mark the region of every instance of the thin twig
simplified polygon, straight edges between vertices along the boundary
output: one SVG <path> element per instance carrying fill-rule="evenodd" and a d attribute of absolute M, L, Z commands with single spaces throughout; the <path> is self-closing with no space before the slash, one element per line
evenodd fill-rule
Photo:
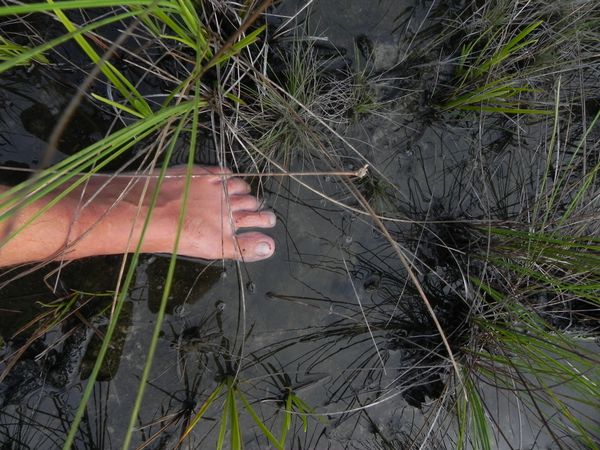
<path fill-rule="evenodd" d="M 230 173 L 226 172 L 218 173 L 205 173 L 191 174 L 189 178 L 196 178 L 208 176 L 212 177 L 216 176 L 229 177 L 284 177 L 288 176 L 292 177 L 313 176 L 333 176 L 362 178 L 367 175 L 369 166 L 366 165 L 359 169 L 354 171 L 324 171 L 302 172 L 252 172 Z M 95 173 L 93 177 L 104 177 L 140 179 L 153 178 L 158 178 L 159 174 L 122 173 L 118 174 L 102 173 Z M 0 166 L 0 170 L 8 171 L 32 173 L 37 171 L 37 169 L 5 166 Z M 187 178 L 186 174 L 179 174 L 175 175 L 166 175 L 164 178 L 168 179 Z M 58 173 L 58 171 L 47 170 L 46 173 Z M 87 173 L 79 172 L 74 175 L 87 175 Z"/>

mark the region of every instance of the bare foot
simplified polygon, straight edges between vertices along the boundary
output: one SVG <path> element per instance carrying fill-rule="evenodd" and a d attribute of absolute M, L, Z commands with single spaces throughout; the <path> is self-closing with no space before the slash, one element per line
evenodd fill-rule
<path fill-rule="evenodd" d="M 260 210 L 260 203 L 255 196 L 250 195 L 250 186 L 243 180 L 233 176 L 224 178 L 223 173 L 232 173 L 216 167 L 198 167 L 194 174 L 203 175 L 192 179 L 184 224 L 178 253 L 187 256 L 209 259 L 242 259 L 248 262 L 257 261 L 270 257 L 276 248 L 272 238 L 260 232 L 237 232 L 243 228 L 272 228 L 276 222 L 275 214 L 268 210 Z M 169 170 L 169 176 L 161 187 L 159 201 L 148 232 L 149 244 L 159 245 L 153 252 L 172 252 L 181 202 L 181 197 L 185 184 L 185 176 L 177 177 L 185 174 L 185 167 Z M 222 174 L 212 176 L 206 174 Z"/>
<path fill-rule="evenodd" d="M 241 228 L 269 228 L 275 226 L 276 218 L 272 211 L 261 211 L 259 201 L 250 194 L 250 186 L 240 178 L 224 175 L 232 172 L 218 167 L 198 166 L 191 181 L 185 220 L 181 235 L 178 254 L 205 259 L 242 259 L 248 262 L 257 261 L 270 257 L 274 252 L 275 244 L 272 238 L 262 233 L 254 232 L 236 233 Z M 152 213 L 152 219 L 142 246 L 142 252 L 173 253 L 185 183 L 185 166 L 169 169 L 161 186 L 157 204 Z M 137 244 L 144 219 L 149 209 L 151 194 L 158 180 L 151 178 L 139 215 L 136 220 L 137 210 L 145 179 L 139 178 L 133 188 L 100 223 L 81 243 L 95 249 L 95 254 L 107 252 L 96 245 L 104 245 L 106 250 L 111 249 L 115 238 L 128 236 L 134 222 L 133 245 Z M 124 176 L 113 179 L 100 196 L 91 203 L 90 214 L 82 216 L 79 229 L 81 233 L 92 224 L 88 222 L 97 217 L 99 212 L 108 210 L 116 198 L 131 181 L 130 177 Z M 94 186 L 88 186 L 88 190 L 95 192 Z M 123 253 L 122 247 L 118 252 L 110 251 L 110 253 Z M 102 181 L 94 179 L 92 185 Z"/>
<path fill-rule="evenodd" d="M 115 254 L 135 251 L 151 201 L 151 195 L 157 182 L 157 178 L 150 178 L 147 190 L 144 195 L 145 178 L 132 175 L 122 175 L 109 180 L 106 176 L 93 176 L 84 188 L 80 187 L 32 223 L 13 239 L 0 247 L 0 266 L 36 261 L 54 257 L 73 259 L 89 256 Z M 237 259 L 249 262 L 262 260 L 271 256 L 276 248 L 272 237 L 256 231 L 237 233 L 242 228 L 272 228 L 276 221 L 273 211 L 261 210 L 259 201 L 250 194 L 250 187 L 245 181 L 218 167 L 196 166 L 191 180 L 187 208 L 177 254 L 204 259 Z M 157 204 L 152 213 L 151 221 L 141 247 L 143 253 L 173 253 L 185 183 L 185 166 L 169 169 L 161 186 Z M 43 206 L 44 202 L 39 202 L 18 213 L 16 225 L 24 223 Z M 128 185 L 131 190 L 123 194 Z"/>

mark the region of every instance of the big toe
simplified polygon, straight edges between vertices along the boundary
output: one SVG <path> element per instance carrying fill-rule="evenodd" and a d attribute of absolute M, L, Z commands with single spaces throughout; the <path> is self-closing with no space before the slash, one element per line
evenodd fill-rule
<path fill-rule="evenodd" d="M 275 242 L 271 237 L 259 232 L 248 232 L 237 235 L 237 242 L 241 256 L 241 260 L 248 262 L 259 261 L 268 258 L 273 255 L 275 248 Z"/>

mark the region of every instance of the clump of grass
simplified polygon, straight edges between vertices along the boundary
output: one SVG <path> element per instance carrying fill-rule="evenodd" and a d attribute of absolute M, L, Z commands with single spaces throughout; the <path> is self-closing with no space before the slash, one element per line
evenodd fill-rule
<path fill-rule="evenodd" d="M 491 113 L 538 115 L 553 115 L 553 99 L 548 95 L 554 74 L 559 72 L 577 77 L 577 72 L 586 73 L 593 68 L 593 41 L 599 36 L 592 30 L 597 28 L 600 18 L 593 1 L 578 2 L 548 3 L 540 2 L 496 2 L 479 5 L 472 3 L 457 20 L 459 25 L 454 33 L 463 34 L 459 53 L 454 60 L 455 74 L 450 93 L 442 103 L 442 108 L 480 111 Z"/>
<path fill-rule="evenodd" d="M 236 133 L 242 149 L 237 160 L 243 166 L 248 166 L 259 172 L 268 172 L 274 168 L 289 170 L 294 164 L 307 165 L 315 170 L 342 167 L 342 152 L 334 150 L 345 145 L 340 136 L 349 127 L 364 118 L 382 112 L 382 103 L 377 99 L 375 90 L 378 80 L 369 74 L 366 68 L 337 70 L 331 70 L 333 56 L 322 56 L 315 46 L 315 41 L 309 37 L 302 38 L 295 36 L 289 46 L 281 46 L 276 49 L 277 56 L 270 58 L 267 72 L 255 76 L 250 90 L 242 93 L 243 102 L 238 105 L 235 117 L 230 120 L 232 132 Z"/>
<path fill-rule="evenodd" d="M 487 234 L 488 246 L 471 256 L 485 264 L 478 275 L 472 275 L 470 279 L 480 299 L 478 311 L 473 320 L 475 332 L 469 367 L 471 395 L 475 395 L 474 386 L 482 382 L 494 385 L 498 390 L 508 392 L 524 405 L 530 417 L 535 417 L 553 441 L 558 442 L 568 437 L 572 445 L 582 445 L 586 448 L 598 448 L 598 424 L 593 412 L 594 404 L 589 399 L 599 397 L 599 357 L 592 343 L 600 331 L 597 320 L 600 312 L 600 248 L 595 226 L 591 226 L 598 216 L 596 173 L 600 168 L 598 164 L 590 166 L 582 150 L 589 143 L 589 138 L 599 119 L 598 113 L 580 136 L 571 155 L 561 160 L 557 152 L 557 126 L 550 136 L 547 161 L 558 161 L 550 173 L 550 163 L 534 197 L 532 207 L 525 212 L 523 220 L 473 229 L 483 237 Z M 490 426 L 497 426 L 494 416 L 485 412 L 472 400 L 471 413 L 473 417 L 472 440 L 490 442 Z M 559 114 L 556 110 L 555 121 L 559 123 Z"/>
<path fill-rule="evenodd" d="M 506 42 L 497 42 L 500 35 L 508 32 L 502 26 L 497 29 L 491 28 L 470 42 L 462 45 L 460 56 L 457 63 L 457 80 L 454 92 L 449 100 L 443 104 L 443 108 L 517 114 L 552 114 L 551 109 L 527 107 L 527 98 L 536 93 L 535 89 L 521 79 L 521 74 L 514 68 L 516 63 L 522 59 L 522 55 L 531 51 L 531 47 L 538 42 L 532 35 L 544 22 L 538 21 L 527 26 Z M 502 66 L 510 66 L 509 70 Z"/>
<path fill-rule="evenodd" d="M 235 377 L 229 376 L 217 385 L 215 389 L 210 393 L 206 400 L 200 407 L 198 411 L 191 420 L 186 430 L 183 432 L 178 445 L 181 445 L 197 424 L 203 417 L 207 411 L 217 400 L 221 391 L 225 391 L 225 397 L 220 420 L 218 436 L 215 447 L 219 450 L 223 448 L 227 431 L 229 430 L 230 442 L 230 448 L 237 450 L 242 449 L 242 433 L 240 425 L 238 402 L 242 403 L 244 409 L 260 429 L 263 434 L 276 449 L 284 449 L 285 435 L 282 440 L 276 438 L 267 427 L 258 415 L 240 388 L 238 382 Z"/>
<path fill-rule="evenodd" d="M 454 235 L 467 238 L 470 245 L 452 252 L 457 269 L 464 274 L 464 299 L 471 304 L 467 336 L 457 356 L 464 371 L 451 383 L 444 404 L 455 412 L 456 436 L 445 438 L 452 448 L 492 448 L 502 442 L 514 445 L 505 421 L 497 415 L 489 396 L 489 385 L 521 407 L 526 420 L 534 421 L 540 433 L 559 447 L 598 448 L 598 423 L 591 398 L 598 397 L 598 358 L 597 349 L 599 297 L 597 171 L 597 109 L 590 100 L 597 97 L 592 50 L 592 40 L 598 38 L 599 10 L 592 2 L 565 2 L 551 5 L 541 2 L 489 2 L 484 5 L 473 2 L 462 14 L 463 49 L 457 58 L 450 96 L 441 101 L 442 108 L 481 111 L 478 124 L 481 135 L 509 124 L 541 123 L 541 127 L 523 134 L 541 143 L 538 170 L 532 170 L 510 212 L 495 210 L 488 193 L 500 187 L 488 182 L 480 194 L 485 207 L 482 220 L 458 218 L 467 230 Z M 431 249 L 426 244 L 415 256 L 425 260 Z M 456 250 L 455 240 L 440 236 L 440 242 Z M 516 152 L 531 152 L 530 146 L 518 144 Z M 489 152 L 483 136 L 477 144 Z M 422 228 L 435 230 L 438 224 L 426 224 Z M 500 118 L 505 115 L 520 114 L 521 118 Z M 438 418 L 437 408 L 430 416 Z M 432 273 L 437 265 L 429 264 Z"/>
<path fill-rule="evenodd" d="M 193 434 L 200 435 L 215 426 L 205 419 L 212 413 L 219 414 L 215 448 L 222 449 L 229 434 L 229 445 L 231 449 L 241 449 L 243 440 L 243 427 L 250 421 L 259 429 L 258 433 L 272 446 L 277 449 L 287 448 L 287 439 L 293 423 L 299 417 L 305 434 L 308 429 L 308 424 L 316 412 L 294 391 L 290 378 L 284 373 L 276 372 L 273 366 L 262 365 L 267 370 L 266 379 L 269 384 L 276 387 L 281 393 L 277 413 L 270 416 L 263 412 L 261 404 L 273 403 L 269 399 L 253 402 L 248 397 L 247 390 L 255 390 L 254 381 L 241 379 L 241 373 L 251 367 L 235 367 L 225 352 L 222 357 L 215 357 L 213 361 L 217 370 L 216 385 L 212 387 L 187 421 L 187 425 L 180 434 L 177 445 L 182 445 L 190 439 Z M 281 431 L 278 438 L 274 430 L 276 421 L 281 421 Z"/>
<path fill-rule="evenodd" d="M 548 312 L 548 304 L 534 304 L 534 298 L 520 298 L 516 301 L 510 297 L 516 292 L 504 293 L 474 279 L 488 298 L 486 304 L 489 313 L 480 315 L 474 322 L 480 331 L 483 340 L 480 349 L 473 354 L 472 376 L 476 383 L 486 383 L 518 399 L 528 413 L 528 417 L 535 417 L 548 435 L 555 441 L 563 440 L 567 436 L 574 442 L 584 442 L 586 448 L 596 448 L 598 425 L 593 413 L 594 402 L 589 399 L 598 397 L 598 358 L 596 352 L 588 345 L 598 332 L 584 328 L 562 329 L 544 318 Z M 501 427 L 492 415 L 475 412 L 479 422 Z M 481 430 L 475 429 L 473 435 L 480 439 Z M 563 310 L 572 306 L 560 303 Z"/>

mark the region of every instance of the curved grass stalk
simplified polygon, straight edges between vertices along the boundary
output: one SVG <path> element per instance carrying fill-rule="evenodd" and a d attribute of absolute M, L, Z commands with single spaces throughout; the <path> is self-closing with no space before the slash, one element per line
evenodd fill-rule
<path fill-rule="evenodd" d="M 139 258 L 143 240 L 151 220 L 152 212 L 158 200 L 160 186 L 167 170 L 169 158 L 173 151 L 177 136 L 181 133 L 187 117 L 190 111 L 183 109 L 186 113 L 182 117 L 176 130 L 166 154 L 165 162 L 162 166 L 151 200 L 148 214 L 146 215 L 142 229 L 140 239 L 132 256 L 129 267 L 122 286 L 116 298 L 116 303 L 95 364 L 89 377 L 85 388 L 83 392 L 80 404 L 71 424 L 71 428 L 63 446 L 64 450 L 70 449 L 73 444 L 76 435 L 88 401 L 92 393 L 95 381 L 98 375 L 118 322 L 118 318 L 125 300 L 129 287 L 132 283 Z M 188 109 L 192 103 L 188 102 L 178 106 L 185 105 Z M 175 117 L 171 117 L 170 121 L 175 120 Z"/>
<path fill-rule="evenodd" d="M 404 251 L 398 243 L 394 240 L 381 220 L 364 197 L 352 183 L 344 178 L 342 180 L 348 189 L 361 204 L 364 209 L 363 213 L 371 217 L 382 234 L 392 247 L 408 274 L 411 281 L 417 290 L 419 296 L 423 301 L 430 316 L 431 316 L 436 328 L 440 334 L 449 359 L 459 382 L 458 385 L 462 387 L 461 376 L 461 370 L 456 358 L 443 329 L 423 288 L 416 275 L 412 264 L 406 256 Z M 285 90 L 260 74 L 256 75 L 263 83 L 267 84 L 292 102 L 312 117 L 322 126 L 333 134 L 359 157 L 361 161 L 365 160 L 363 155 L 355 149 L 350 142 L 342 136 L 327 123 Z M 291 177 L 295 181 L 304 187 L 322 197 L 332 200 L 324 194 L 313 188 L 296 177 Z M 283 172 L 285 172 L 285 168 L 271 159 L 272 164 Z M 328 159 L 334 170 L 341 171 L 341 167 L 338 167 Z M 335 204 L 340 204 L 334 200 Z"/>
<path fill-rule="evenodd" d="M 93 63 L 97 65 L 101 63 L 101 71 L 137 112 L 139 116 L 144 117 L 152 113 L 152 111 L 149 105 L 139 92 L 118 69 L 107 61 L 103 61 L 102 59 L 82 35 L 77 35 L 73 37 L 79 45 Z M 70 33 L 74 32 L 77 28 L 68 18 L 63 11 L 56 9 L 54 12 L 59 20 Z M 49 4 L 54 4 L 54 0 L 47 0 Z"/>
<path fill-rule="evenodd" d="M 186 176 L 182 202 L 172 254 L 169 265 L 159 309 L 157 313 L 155 327 L 150 341 L 144 369 L 140 380 L 135 402 L 131 413 L 129 425 L 124 439 L 122 449 L 127 450 L 129 447 L 141 405 L 146 385 L 153 362 L 154 356 L 163 322 L 175 271 L 179 243 L 186 216 L 191 178 L 197 146 L 197 140 L 199 124 L 198 119 L 201 102 L 199 98 L 199 84 L 197 81 L 195 90 L 194 109 L 190 112 L 192 116 L 192 124 Z M 171 145 L 165 159 L 166 163 L 163 167 L 163 174 L 176 143 L 186 121 L 183 117 L 172 139 Z M 163 178 L 159 178 L 158 186 Z"/>
<path fill-rule="evenodd" d="M 422 300 L 442 340 L 444 347 L 448 354 L 448 357 L 458 381 L 458 385 L 463 395 L 466 395 L 464 388 L 464 382 L 462 378 L 462 373 L 456 357 L 443 328 L 424 290 L 422 285 L 418 279 L 413 268 L 413 263 L 409 260 L 400 246 L 392 237 L 386 227 L 377 217 L 376 213 L 355 186 L 350 183 L 346 182 L 346 184 L 363 206 L 370 214 L 373 220 L 379 229 L 388 241 L 404 267 L 419 296 Z"/>

